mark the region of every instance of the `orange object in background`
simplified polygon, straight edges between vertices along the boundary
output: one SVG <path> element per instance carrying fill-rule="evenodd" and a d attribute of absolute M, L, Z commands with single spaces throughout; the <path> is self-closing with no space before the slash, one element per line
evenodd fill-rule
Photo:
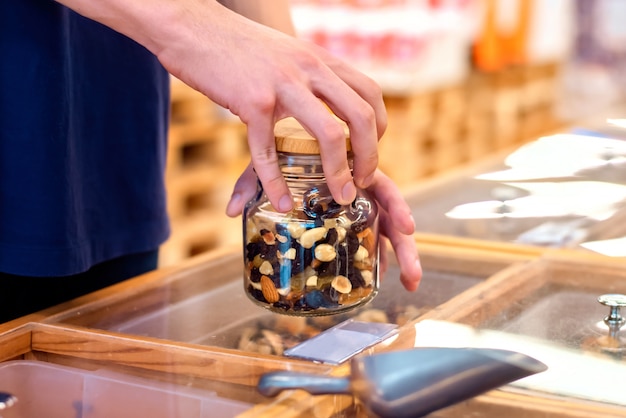
<path fill-rule="evenodd" d="M 487 72 L 497 71 L 511 65 L 525 64 L 527 58 L 526 53 L 532 5 L 532 0 L 516 0 L 515 21 L 508 26 L 503 28 L 499 21 L 500 19 L 499 0 L 484 0 L 484 20 L 473 47 L 473 54 L 474 64 L 477 69 Z"/>
<path fill-rule="evenodd" d="M 497 0 L 484 0 L 485 9 L 484 14 L 484 21 L 474 44 L 473 51 L 473 56 L 474 64 L 477 69 L 487 72 L 499 71 L 504 65 L 501 50 L 501 45 L 496 21 L 497 5 Z"/>
<path fill-rule="evenodd" d="M 515 26 L 511 33 L 501 35 L 502 52 L 505 60 L 508 65 L 518 65 L 525 64 L 527 60 L 527 50 L 528 34 L 532 9 L 532 4 L 533 0 L 518 0 L 517 19 Z"/>

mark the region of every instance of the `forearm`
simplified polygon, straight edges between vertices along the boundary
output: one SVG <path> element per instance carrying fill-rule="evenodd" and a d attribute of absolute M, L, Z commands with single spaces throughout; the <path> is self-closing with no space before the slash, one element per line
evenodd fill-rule
<path fill-rule="evenodd" d="M 219 0 L 221 4 L 234 11 L 250 19 L 288 34 L 294 35 L 295 31 L 291 17 L 290 11 L 289 0 L 272 0 L 269 8 L 267 0 Z"/>
<path fill-rule="evenodd" d="M 217 42 L 220 38 L 220 34 L 229 26 L 236 25 L 239 19 L 247 18 L 290 35 L 295 34 L 289 10 L 289 0 L 273 0 L 271 11 L 259 0 L 222 0 L 218 1 L 194 0 L 103 0 L 97 1 L 87 0 L 55 0 L 82 15 L 105 25 L 133 39 L 157 55 L 172 42 L 193 42 L 194 29 L 189 23 L 203 26 L 202 31 L 212 31 Z"/>
<path fill-rule="evenodd" d="M 139 43 L 157 55 L 173 43 L 179 43 L 183 44 L 193 42 L 194 25 L 203 25 L 202 32 L 212 31 L 215 35 L 216 42 L 224 27 L 233 24 L 233 19 L 241 18 L 216 1 L 190 0 L 74 0 L 55 0 L 80 14 L 103 24 L 125 35 Z"/>

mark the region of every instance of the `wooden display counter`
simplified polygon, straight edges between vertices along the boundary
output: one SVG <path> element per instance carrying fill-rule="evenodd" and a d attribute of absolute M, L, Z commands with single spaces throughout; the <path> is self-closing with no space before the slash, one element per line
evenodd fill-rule
<path fill-rule="evenodd" d="M 559 320 L 532 309 L 553 290 L 576 289 L 592 299 L 605 292 L 626 292 L 624 264 L 587 253 L 576 263 L 568 262 L 579 253 L 566 250 L 533 252 L 530 248 L 511 245 L 504 249 L 486 246 L 473 248 L 453 240 L 431 243 L 418 239 L 424 274 L 418 293 L 405 292 L 399 285 L 397 267 L 392 261 L 384 275 L 380 293 L 369 305 L 339 316 L 302 319 L 273 314 L 257 307 L 245 297 L 242 287 L 241 248 L 234 248 L 211 252 L 192 258 L 176 267 L 164 268 L 56 307 L 3 325 L 0 341 L 0 365 L 22 361 L 73 368 L 83 374 L 109 372 L 150 382 L 174 385 L 176 394 L 185 389 L 208 393 L 201 401 L 226 403 L 233 415 L 248 417 L 367 417 L 361 403 L 349 395 L 313 396 L 298 390 L 285 392 L 276 398 L 265 398 L 256 391 L 257 380 L 266 372 L 277 370 L 309 371 L 319 374 L 341 375 L 349 372 L 348 362 L 336 366 L 287 357 L 280 352 L 293 344 L 307 340 L 347 318 L 373 322 L 385 321 L 399 325 L 397 335 L 365 350 L 363 355 L 431 344 L 445 346 L 451 342 L 440 341 L 447 335 L 458 344 L 493 344 L 493 340 L 467 339 L 467 333 L 457 336 L 445 326 L 468 327 L 476 333 L 491 331 L 522 338 L 524 314 L 533 315 L 528 324 L 548 322 L 559 326 Z M 626 406 L 595 399 L 584 399 L 585 386 L 575 397 L 558 393 L 558 385 L 551 389 L 509 385 L 435 413 L 432 417 L 589 417 L 626 416 Z M 582 363 L 587 356 L 603 356 L 586 343 L 572 349 Z M 268 334 L 263 330 L 272 332 L 281 339 L 279 344 L 270 339 L 272 351 L 262 348 Z M 580 305 L 560 306 L 557 312 L 568 318 Z M 256 335 L 258 339 L 242 345 L 243 335 Z M 431 324 L 443 325 L 442 331 L 428 332 Z M 532 335 L 544 343 L 551 335 Z M 624 367 L 624 357 L 614 360 L 619 368 Z M 503 324 L 521 325 L 508 332 Z M 600 381 L 606 376 L 587 376 L 588 382 L 596 378 Z M 515 346 L 522 353 L 529 344 Z M 593 311 L 592 320 L 599 320 L 597 311 Z"/>

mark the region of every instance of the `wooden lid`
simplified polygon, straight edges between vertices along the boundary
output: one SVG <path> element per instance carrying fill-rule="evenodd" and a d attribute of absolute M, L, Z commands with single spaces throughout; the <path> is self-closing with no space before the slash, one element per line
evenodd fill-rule
<path fill-rule="evenodd" d="M 281 120 L 276 123 L 274 131 L 277 151 L 301 154 L 320 154 L 319 144 L 316 138 L 309 134 L 295 118 L 291 117 Z M 351 146 L 348 126 L 344 121 L 337 119 L 344 127 L 346 138 L 346 145 L 347 151 L 351 151 Z"/>

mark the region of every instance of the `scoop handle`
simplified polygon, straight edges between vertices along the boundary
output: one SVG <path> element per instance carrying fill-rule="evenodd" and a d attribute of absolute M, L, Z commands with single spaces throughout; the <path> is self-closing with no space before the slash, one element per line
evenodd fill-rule
<path fill-rule="evenodd" d="M 270 372 L 262 375 L 257 386 L 258 391 L 265 396 L 275 396 L 284 390 L 295 389 L 302 389 L 314 395 L 323 394 L 346 394 L 350 393 L 350 379 L 347 377 L 334 377 L 315 374 L 285 371 L 278 371 L 276 372 Z"/>

